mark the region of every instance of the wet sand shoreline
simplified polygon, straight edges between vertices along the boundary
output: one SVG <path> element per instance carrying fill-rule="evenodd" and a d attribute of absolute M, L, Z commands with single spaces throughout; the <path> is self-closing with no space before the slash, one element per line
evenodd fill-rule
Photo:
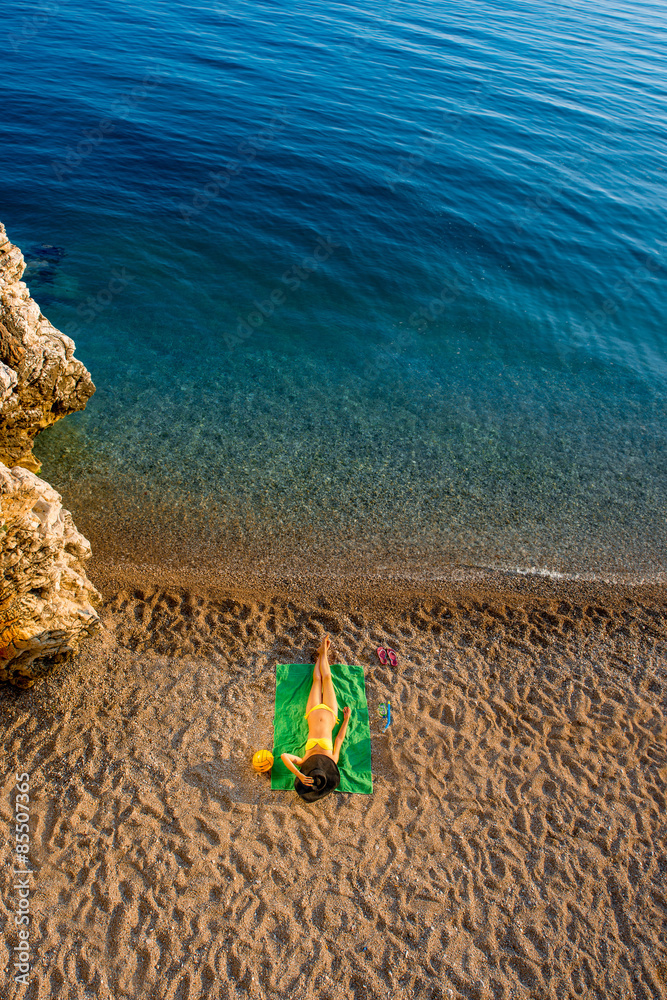
<path fill-rule="evenodd" d="M 291 581 L 318 576 L 335 588 L 339 579 L 464 581 L 469 578 L 517 587 L 521 576 L 567 581 L 634 585 L 643 581 L 667 585 L 667 558 L 662 527 L 657 525 L 650 545 L 640 544 L 629 529 L 617 534 L 611 526 L 581 535 L 568 533 L 566 525 L 550 534 L 547 526 L 508 517 L 502 531 L 482 505 L 468 521 L 444 509 L 433 510 L 431 520 L 423 521 L 413 500 L 387 508 L 368 500 L 336 509 L 319 498 L 313 485 L 308 491 L 309 513 L 301 510 L 294 496 L 288 505 L 284 493 L 253 500 L 190 483 L 164 478 L 158 484 L 127 466 L 112 477 L 94 465 L 88 470 L 72 469 L 62 460 L 45 464 L 43 474 L 62 495 L 64 506 L 71 510 L 76 525 L 91 543 L 96 567 L 115 567 L 127 574 L 137 567 L 154 577 L 166 570 L 177 585 L 193 571 L 202 570 L 204 583 L 212 578 L 228 585 L 250 577 Z"/>

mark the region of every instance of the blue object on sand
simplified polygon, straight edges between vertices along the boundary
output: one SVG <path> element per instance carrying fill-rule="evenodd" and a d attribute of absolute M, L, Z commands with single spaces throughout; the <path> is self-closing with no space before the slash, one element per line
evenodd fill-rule
<path fill-rule="evenodd" d="M 391 707 L 390 702 L 386 703 L 380 703 L 378 706 L 378 714 L 384 719 L 386 719 L 386 725 L 382 731 L 385 732 L 389 726 L 391 721 Z"/>

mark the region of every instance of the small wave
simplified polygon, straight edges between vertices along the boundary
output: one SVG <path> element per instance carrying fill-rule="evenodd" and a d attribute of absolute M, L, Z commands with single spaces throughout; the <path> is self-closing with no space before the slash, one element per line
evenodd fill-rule
<path fill-rule="evenodd" d="M 568 582 L 599 583 L 614 585 L 636 586 L 667 583 L 667 573 L 659 571 L 641 574 L 635 573 L 618 573 L 585 571 L 581 572 L 565 572 L 538 566 L 523 567 L 519 566 L 501 567 L 483 566 L 474 566 L 474 570 L 528 577 L 536 577 Z"/>

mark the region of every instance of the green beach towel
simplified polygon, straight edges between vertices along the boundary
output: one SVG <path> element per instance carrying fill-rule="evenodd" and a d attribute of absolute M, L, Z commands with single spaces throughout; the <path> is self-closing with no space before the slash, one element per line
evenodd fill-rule
<path fill-rule="evenodd" d="M 347 665 L 333 664 L 331 670 L 341 722 L 343 707 L 349 705 L 352 711 L 338 764 L 341 780 L 337 791 L 372 794 L 370 728 L 363 667 L 359 665 Z M 274 763 L 271 773 L 271 789 L 294 789 L 294 776 L 285 766 L 280 758 L 281 753 L 303 754 L 308 736 L 308 724 L 304 717 L 313 675 L 313 664 L 278 664 L 276 672 L 276 685 L 274 731 Z M 340 727 L 337 723 L 331 736 L 334 741 Z"/>

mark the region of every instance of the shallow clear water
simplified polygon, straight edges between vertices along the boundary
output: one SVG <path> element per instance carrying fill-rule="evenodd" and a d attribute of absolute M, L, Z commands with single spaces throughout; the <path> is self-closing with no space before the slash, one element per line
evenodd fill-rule
<path fill-rule="evenodd" d="M 388 546 L 425 565 L 457 564 L 654 576 L 665 571 L 666 468 L 665 173 L 667 15 L 658 3 L 521 4 L 388 2 L 367 11 L 350 4 L 245 2 L 186 4 L 47 3 L 40 8 L 10 0 L 4 13 L 9 39 L 4 79 L 8 94 L 1 125 L 2 219 L 30 262 L 25 280 L 50 320 L 73 336 L 98 388 L 87 409 L 42 435 L 37 446 L 45 477 L 62 489 L 70 508 L 97 482 L 116 492 L 135 491 L 146 511 L 162 505 L 151 532 L 194 507 L 215 536 L 242 522 L 246 540 L 278 538 L 285 549 L 363 547 L 381 563 Z"/>

